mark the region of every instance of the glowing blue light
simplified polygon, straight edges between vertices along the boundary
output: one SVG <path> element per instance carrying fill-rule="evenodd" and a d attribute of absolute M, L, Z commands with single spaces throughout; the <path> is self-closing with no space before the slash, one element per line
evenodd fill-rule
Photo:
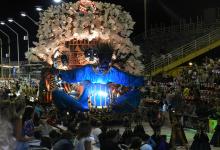
<path fill-rule="evenodd" d="M 100 78 L 98 78 L 96 83 L 102 84 L 106 84 L 106 81 Z"/>
<path fill-rule="evenodd" d="M 92 83 L 91 85 L 90 83 L 89 95 L 91 95 L 90 100 L 91 98 L 91 101 L 92 107 L 97 108 L 99 107 L 102 108 L 106 107 L 109 103 L 110 99 L 109 98 L 109 92 L 108 85 L 106 84 Z"/>
<path fill-rule="evenodd" d="M 108 93 L 103 91 L 99 91 L 96 93 L 100 96 L 107 97 L 108 95 Z"/>

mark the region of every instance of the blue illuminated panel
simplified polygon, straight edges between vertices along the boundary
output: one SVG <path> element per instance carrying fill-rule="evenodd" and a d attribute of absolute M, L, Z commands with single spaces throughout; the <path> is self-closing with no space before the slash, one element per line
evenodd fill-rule
<path fill-rule="evenodd" d="M 89 96 L 91 100 L 92 106 L 94 108 L 103 108 L 107 107 L 110 103 L 110 92 L 107 84 L 102 84 L 94 83 L 90 85 L 89 90 Z"/>

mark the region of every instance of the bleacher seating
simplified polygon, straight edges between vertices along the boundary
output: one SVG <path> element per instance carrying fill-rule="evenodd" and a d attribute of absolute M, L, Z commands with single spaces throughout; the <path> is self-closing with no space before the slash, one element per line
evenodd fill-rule
<path fill-rule="evenodd" d="M 146 38 L 145 38 L 144 34 L 141 34 L 135 37 L 133 40 L 135 44 L 139 45 L 142 52 L 144 56 L 148 63 L 152 60 L 152 55 L 155 57 L 160 57 L 160 56 L 168 53 L 178 47 L 179 47 L 200 37 L 219 27 L 219 22 L 215 22 L 217 23 L 209 25 L 205 24 L 187 24 L 175 26 L 173 28 L 172 26 L 162 29 L 164 28 L 151 29 L 148 34 Z"/>

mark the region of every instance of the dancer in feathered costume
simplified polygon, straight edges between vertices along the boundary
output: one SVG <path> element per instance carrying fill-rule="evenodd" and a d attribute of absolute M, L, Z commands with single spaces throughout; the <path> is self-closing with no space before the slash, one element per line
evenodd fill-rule
<path fill-rule="evenodd" d="M 175 112 L 175 111 L 170 110 L 169 115 L 170 113 L 170 120 L 172 128 L 171 132 L 171 136 L 170 143 L 171 147 L 174 148 L 177 146 L 183 146 L 187 147 L 187 142 L 188 144 L 186 137 L 182 126 Z"/>
<path fill-rule="evenodd" d="M 215 147 L 220 147 L 220 119 L 218 119 L 218 122 L 215 128 L 215 131 L 210 142 L 210 144 L 214 146 Z"/>

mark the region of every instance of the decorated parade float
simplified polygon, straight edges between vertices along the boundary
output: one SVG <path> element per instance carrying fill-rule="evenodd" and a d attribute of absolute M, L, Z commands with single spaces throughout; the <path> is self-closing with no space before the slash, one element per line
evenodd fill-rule
<path fill-rule="evenodd" d="M 140 89 L 144 86 L 144 80 L 143 76 L 144 66 L 142 63 L 142 55 L 138 46 L 133 45 L 129 37 L 133 31 L 133 27 L 135 23 L 132 19 L 129 13 L 124 10 L 121 6 L 113 4 L 101 2 L 93 2 L 89 0 L 81 0 L 74 3 L 64 3 L 55 6 L 51 6 L 46 10 L 40 13 L 39 27 L 37 36 L 39 41 L 35 43 L 35 47 L 26 53 L 26 57 L 33 62 L 45 62 L 45 67 L 42 71 L 42 78 L 40 84 L 40 94 L 39 99 L 45 102 L 49 103 L 53 102 L 59 110 L 83 111 L 87 111 L 95 109 L 106 109 L 121 112 L 127 112 L 135 110 L 140 103 L 141 95 Z"/>

